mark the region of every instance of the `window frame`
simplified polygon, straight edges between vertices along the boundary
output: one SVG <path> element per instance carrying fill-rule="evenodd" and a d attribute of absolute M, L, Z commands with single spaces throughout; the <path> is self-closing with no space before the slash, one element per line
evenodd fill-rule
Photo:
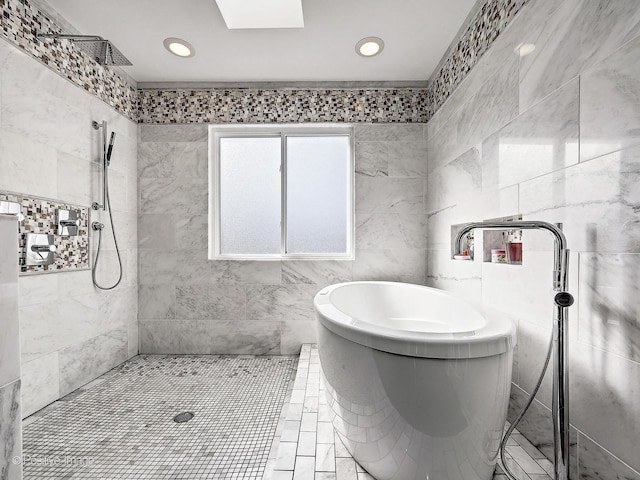
<path fill-rule="evenodd" d="M 235 125 L 210 125 L 208 133 L 209 149 L 208 153 L 209 175 L 208 184 L 209 198 L 208 259 L 213 260 L 354 260 L 354 239 L 355 153 L 354 129 L 351 124 L 283 124 L 271 125 L 257 124 Z M 286 141 L 287 137 L 311 137 L 327 136 L 347 136 L 349 140 L 349 154 L 347 174 L 347 225 L 346 252 L 342 254 L 336 253 L 287 253 L 287 158 Z M 281 138 L 280 190 L 281 213 L 280 222 L 280 254 L 222 254 L 221 249 L 221 237 L 220 184 L 221 180 L 220 169 L 220 138 L 242 138 L 262 137 Z"/>

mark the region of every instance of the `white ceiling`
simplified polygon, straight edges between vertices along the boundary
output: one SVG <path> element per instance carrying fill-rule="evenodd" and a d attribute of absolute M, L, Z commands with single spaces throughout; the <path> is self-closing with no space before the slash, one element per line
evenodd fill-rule
<path fill-rule="evenodd" d="M 477 0 L 303 0 L 304 29 L 246 30 L 228 30 L 214 0 L 46 0 L 50 5 L 81 33 L 99 35 L 110 40 L 134 65 L 123 69 L 138 82 L 340 82 L 357 81 L 374 82 L 427 81 Z M 385 42 L 384 50 L 378 57 L 364 58 L 355 53 L 355 43 L 366 36 L 380 36 Z M 196 48 L 196 55 L 191 58 L 178 58 L 165 50 L 162 40 L 167 37 L 184 38 Z"/>

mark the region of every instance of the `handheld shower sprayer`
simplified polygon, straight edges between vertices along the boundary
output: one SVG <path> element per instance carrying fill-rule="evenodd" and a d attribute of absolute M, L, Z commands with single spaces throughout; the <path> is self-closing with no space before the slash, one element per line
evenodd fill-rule
<path fill-rule="evenodd" d="M 107 151 L 106 154 L 106 161 L 108 167 L 110 164 L 111 157 L 115 139 L 116 133 L 112 131 L 110 138 Z"/>
<path fill-rule="evenodd" d="M 97 221 L 92 222 L 92 229 L 98 233 L 98 240 L 96 252 L 92 268 L 92 279 L 95 286 L 102 290 L 110 290 L 114 288 L 121 282 L 123 275 L 123 267 L 115 231 L 110 199 L 109 194 L 108 169 L 112 155 L 116 132 L 111 133 L 108 144 L 107 141 L 107 121 L 99 123 L 94 121 L 92 125 L 94 129 L 101 130 L 101 144 L 100 149 L 101 153 L 102 195 L 102 206 L 97 201 L 92 204 L 93 209 L 97 211 L 101 209 L 106 213 L 108 211 L 111 229 L 119 266 L 119 275 L 115 284 L 106 287 L 99 284 L 96 277 L 96 271 L 101 252 L 102 238 L 102 232 L 104 228 L 104 224 Z"/>

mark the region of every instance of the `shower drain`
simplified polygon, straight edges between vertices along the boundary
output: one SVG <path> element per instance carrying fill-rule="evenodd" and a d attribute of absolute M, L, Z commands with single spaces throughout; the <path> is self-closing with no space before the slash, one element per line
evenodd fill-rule
<path fill-rule="evenodd" d="M 183 423 L 188 421 L 194 418 L 194 413 L 190 412 L 182 412 L 173 418 L 174 422 L 179 423 Z"/>

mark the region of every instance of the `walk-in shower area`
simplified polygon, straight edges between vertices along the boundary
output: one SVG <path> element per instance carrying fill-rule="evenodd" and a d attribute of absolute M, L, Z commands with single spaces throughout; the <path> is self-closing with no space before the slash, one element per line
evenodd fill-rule
<path fill-rule="evenodd" d="M 190 1 L 0 0 L 0 480 L 640 480 L 640 272 L 640 3 L 636 0 L 296 0 Z"/>
<path fill-rule="evenodd" d="M 284 402 L 290 398 L 291 378 L 295 375 L 297 359 L 291 356 L 154 356 L 142 355 L 124 363 L 31 416 L 23 424 L 24 478 L 41 479 L 61 478 L 76 479 L 124 478 L 183 479 L 217 478 L 224 479 L 262 479 Z"/>

